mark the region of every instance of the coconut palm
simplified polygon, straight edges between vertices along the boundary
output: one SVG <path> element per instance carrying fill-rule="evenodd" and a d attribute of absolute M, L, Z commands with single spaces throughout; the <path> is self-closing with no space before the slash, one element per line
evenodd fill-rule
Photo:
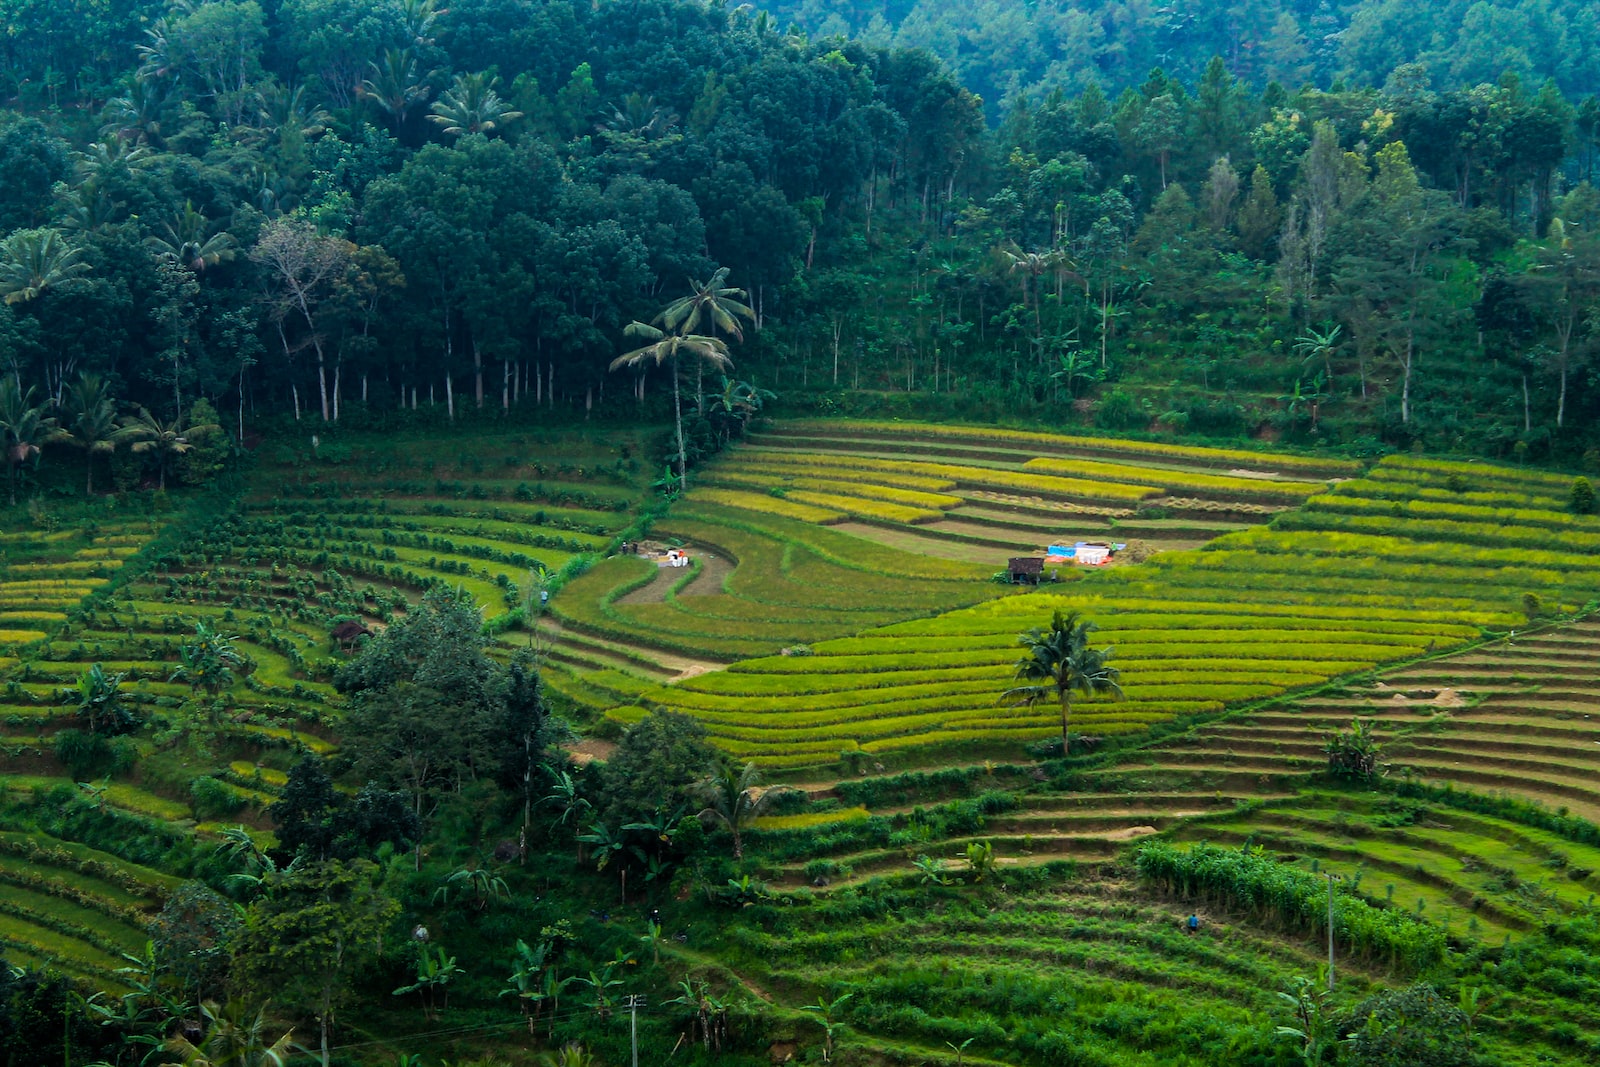
<path fill-rule="evenodd" d="M 1010 688 L 1001 696 L 1003 700 L 1031 705 L 1052 694 L 1059 700 L 1061 713 L 1063 756 L 1069 753 L 1069 728 L 1073 693 L 1093 694 L 1106 693 L 1119 700 L 1124 695 L 1118 683 L 1119 671 L 1107 664 L 1113 649 L 1093 649 L 1088 646 L 1088 636 L 1096 628 L 1092 622 L 1084 621 L 1077 611 L 1065 614 L 1056 610 L 1048 629 L 1036 627 L 1019 636 L 1019 642 L 1028 650 L 1015 666 L 1015 678 L 1034 683 Z"/>
<path fill-rule="evenodd" d="M 284 1067 L 298 1047 L 292 1041 L 292 1029 L 268 1043 L 268 1022 L 265 1003 L 252 1012 L 242 1001 L 234 1000 L 220 1007 L 214 1002 L 202 1003 L 201 1010 L 207 1024 L 206 1034 L 195 1044 L 180 1033 L 168 1039 L 164 1047 L 170 1058 L 166 1063 L 185 1067 Z"/>
<path fill-rule="evenodd" d="M 0 380 L 0 445 L 3 449 L 7 468 L 11 503 L 16 504 L 16 477 L 18 468 L 39 456 L 44 445 L 64 438 L 55 418 L 48 416 L 46 405 L 34 403 L 34 389 L 22 390 L 14 379 Z"/>
<path fill-rule="evenodd" d="M 755 321 L 754 311 L 744 302 L 747 296 L 746 290 L 726 285 L 729 269 L 719 266 L 707 281 L 689 280 L 690 294 L 671 303 L 652 321 L 670 332 L 689 334 L 704 332 L 713 337 L 724 334 L 742 343 L 743 335 L 739 318 Z M 703 364 L 696 363 L 695 391 L 697 411 L 705 411 L 702 378 Z"/>
<path fill-rule="evenodd" d="M 109 137 L 102 141 L 91 143 L 83 152 L 73 152 L 75 168 L 79 177 L 85 180 L 102 181 L 109 176 L 135 168 L 145 168 L 154 160 L 148 147 L 117 137 Z"/>
<path fill-rule="evenodd" d="M 77 380 L 67 387 L 66 409 L 71 413 L 68 433 L 62 436 L 62 440 L 84 451 L 86 458 L 86 495 L 93 495 L 93 460 L 97 454 L 112 454 L 119 445 L 132 439 L 138 434 L 135 429 L 122 423 L 117 416 L 115 402 L 105 378 L 89 373 L 82 373 Z"/>
<path fill-rule="evenodd" d="M 357 90 L 358 96 L 368 100 L 387 117 L 394 130 L 398 132 L 405 124 L 413 110 L 424 101 L 429 91 L 425 79 L 420 75 L 416 57 L 410 49 L 388 49 L 380 61 L 369 64 L 371 76 L 363 80 Z"/>
<path fill-rule="evenodd" d="M 742 832 L 767 804 L 772 792 L 757 789 L 758 776 L 755 764 L 748 762 L 741 765 L 731 759 L 723 758 L 713 765 L 710 775 L 695 787 L 707 805 L 699 814 L 702 820 L 720 823 L 732 834 L 734 860 L 742 859 Z"/>
<path fill-rule="evenodd" d="M 522 117 L 522 113 L 513 109 L 494 91 L 499 79 L 484 72 L 474 74 L 458 74 L 450 89 L 446 90 L 432 106 L 429 121 L 439 125 L 445 135 L 457 137 L 474 133 L 490 134 L 500 127 Z"/>
<path fill-rule="evenodd" d="M 170 89 L 158 78 L 137 78 L 125 94 L 108 100 L 104 111 L 105 123 L 102 127 L 102 135 L 111 138 L 149 143 L 159 146 L 161 142 L 161 115 L 167 103 Z"/>
<path fill-rule="evenodd" d="M 190 270 L 198 273 L 232 258 L 236 242 L 233 237 L 214 224 L 195 208 L 191 202 L 186 201 L 183 209 L 161 224 L 162 233 L 146 238 L 146 245 L 160 255 L 168 257 Z"/>
<path fill-rule="evenodd" d="M 0 295 L 7 304 L 20 304 L 36 298 L 47 289 L 88 271 L 88 264 L 80 262 L 81 250 L 71 246 L 53 229 L 19 230 L 0 242 Z"/>
<path fill-rule="evenodd" d="M 121 208 L 125 206 L 123 201 L 112 199 L 100 185 L 99 181 L 92 178 L 81 183 L 75 188 L 58 195 L 57 205 L 61 213 L 61 225 L 64 229 L 81 232 L 97 232 L 113 222 Z"/>
<path fill-rule="evenodd" d="M 331 120 L 330 114 L 312 100 L 305 85 L 285 86 L 274 84 L 257 93 L 259 128 L 264 135 L 279 137 L 288 134 L 309 140 L 322 134 Z"/>
<path fill-rule="evenodd" d="M 686 447 L 681 409 L 681 391 L 679 381 L 679 362 L 685 357 L 693 359 L 698 369 L 707 366 L 724 373 L 733 366 L 726 345 L 720 338 L 683 332 L 679 329 L 664 330 L 652 325 L 635 321 L 625 328 L 624 336 L 646 342 L 644 346 L 618 356 L 610 365 L 612 372 L 624 366 L 635 367 L 646 362 L 671 365 L 675 422 L 679 461 L 679 487 L 686 488 Z M 668 312 L 663 312 L 658 321 L 665 317 Z"/>
<path fill-rule="evenodd" d="M 179 457 L 193 449 L 192 438 L 220 432 L 220 426 L 210 423 L 190 423 L 186 428 L 180 418 L 164 421 L 155 416 L 146 408 L 139 406 L 137 416 L 125 421 L 125 425 L 132 429 L 136 438 L 131 446 L 131 451 L 151 457 L 157 466 L 159 487 L 164 490 L 167 473 Z"/>

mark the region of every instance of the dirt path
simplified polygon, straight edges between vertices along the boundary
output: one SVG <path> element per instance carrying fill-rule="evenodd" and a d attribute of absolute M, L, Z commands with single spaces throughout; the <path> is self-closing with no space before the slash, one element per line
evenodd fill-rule
<path fill-rule="evenodd" d="M 691 559 L 699 563 L 699 571 L 679 595 L 684 596 L 716 595 L 722 593 L 724 580 L 732 573 L 735 565 L 731 560 L 708 549 L 698 549 L 692 545 L 685 548 Z M 617 598 L 616 603 L 623 604 L 663 603 L 675 583 L 686 575 L 684 569 L 671 567 L 665 558 L 654 560 L 658 569 L 657 573 L 648 583 Z"/>
<path fill-rule="evenodd" d="M 773 1004 L 777 1003 L 773 994 L 747 976 L 734 971 L 721 961 L 709 955 L 681 946 L 663 946 L 663 952 L 690 963 L 720 972 L 742 985 L 752 993 L 766 1003 Z"/>
<path fill-rule="evenodd" d="M 700 562 L 700 571 L 694 579 L 679 595 L 683 597 L 696 596 L 719 595 L 724 593 L 725 581 L 735 568 L 734 562 L 725 556 L 716 554 L 709 550 L 696 552 L 691 549 L 691 556 Z"/>

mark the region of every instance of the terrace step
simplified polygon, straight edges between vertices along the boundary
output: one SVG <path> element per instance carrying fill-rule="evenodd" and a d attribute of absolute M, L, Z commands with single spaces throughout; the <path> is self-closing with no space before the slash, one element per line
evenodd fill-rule
<path fill-rule="evenodd" d="M 1427 759 L 1408 759 L 1405 765 L 1428 781 L 1451 782 L 1501 791 L 1518 796 L 1543 801 L 1553 808 L 1567 807 L 1574 813 L 1594 821 L 1600 816 L 1600 792 L 1586 784 L 1581 785 L 1550 776 L 1524 771 L 1501 771 L 1477 765 L 1466 765 Z"/>

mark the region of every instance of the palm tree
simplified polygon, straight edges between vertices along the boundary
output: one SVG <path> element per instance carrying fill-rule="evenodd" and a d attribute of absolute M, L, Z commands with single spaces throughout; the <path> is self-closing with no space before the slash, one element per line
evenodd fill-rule
<path fill-rule="evenodd" d="M 0 446 L 4 452 L 8 474 L 11 504 L 16 504 L 16 477 L 18 468 L 41 454 L 44 445 L 65 438 L 55 419 L 46 415 L 47 406 L 33 403 L 34 391 L 32 387 L 23 392 L 14 378 L 0 381 Z"/>
<path fill-rule="evenodd" d="M 1027 652 L 1016 664 L 1014 677 L 1035 683 L 1007 689 L 1001 699 L 1030 705 L 1053 693 L 1060 703 L 1064 757 L 1069 753 L 1069 726 L 1073 693 L 1086 694 L 1107 693 L 1120 700 L 1123 694 L 1118 682 L 1120 672 L 1106 663 L 1112 653 L 1112 648 L 1093 649 L 1088 646 L 1088 637 L 1096 625 L 1082 619 L 1076 610 L 1064 615 L 1058 608 L 1054 613 L 1049 629 L 1034 628 L 1019 636 L 1019 643 L 1027 647 Z"/>
<path fill-rule="evenodd" d="M 727 286 L 728 268 L 718 267 L 706 282 L 690 279 L 690 294 L 671 303 L 652 322 L 671 333 L 692 334 L 704 332 L 713 337 L 723 333 L 742 343 L 743 335 L 738 319 L 743 318 L 755 323 L 755 314 L 744 301 L 748 295 L 744 289 Z M 701 375 L 702 365 L 696 365 L 696 402 L 698 409 L 702 403 Z"/>
<path fill-rule="evenodd" d="M 1031 290 L 1037 337 L 1042 334 L 1042 319 L 1040 307 L 1040 292 L 1043 276 L 1053 272 L 1057 275 L 1058 285 L 1063 276 L 1081 277 L 1075 272 L 1067 269 L 1068 259 L 1062 251 L 1058 250 L 1042 253 L 1036 252 L 1024 252 L 1014 244 L 999 250 L 1006 259 L 1009 273 L 1021 276 L 1024 307 L 1028 305 Z"/>
<path fill-rule="evenodd" d="M 668 332 L 651 325 L 635 321 L 624 329 L 625 336 L 647 342 L 644 346 L 617 357 L 609 366 L 614 371 L 624 366 L 634 367 L 649 360 L 658 365 L 671 364 L 675 421 L 679 461 L 679 487 L 686 488 L 686 448 L 681 409 L 681 393 L 679 381 L 679 361 L 682 356 L 693 358 L 697 367 L 710 366 L 724 373 L 733 366 L 726 345 L 720 338 L 680 332 Z"/>
<path fill-rule="evenodd" d="M 165 1045 L 166 1053 L 177 1058 L 167 1060 L 168 1064 L 186 1067 L 283 1067 L 298 1048 L 291 1040 L 292 1030 L 268 1043 L 266 1004 L 256 1008 L 253 1015 L 241 1000 L 233 1000 L 220 1008 L 214 1001 L 201 1004 L 201 1011 L 208 1025 L 206 1035 L 196 1045 L 180 1034 L 168 1039 Z"/>
<path fill-rule="evenodd" d="M 104 113 L 106 121 L 101 130 L 102 135 L 119 139 L 145 142 L 159 146 L 161 142 L 161 115 L 168 98 L 168 90 L 158 78 L 136 78 L 125 95 L 108 99 Z"/>
<path fill-rule="evenodd" d="M 125 425 L 134 430 L 136 438 L 130 451 L 152 457 L 158 469 L 159 487 L 164 490 L 167 472 L 178 457 L 192 450 L 191 438 L 221 431 L 220 426 L 211 423 L 191 424 L 184 428 L 180 417 L 163 422 L 141 405 L 136 417 L 125 421 Z"/>
<path fill-rule="evenodd" d="M 446 135 L 457 137 L 475 133 L 490 134 L 500 127 L 522 117 L 522 113 L 511 109 L 495 90 L 499 79 L 484 72 L 474 74 L 458 74 L 451 88 L 443 92 L 431 109 L 428 119 L 440 126 Z"/>
<path fill-rule="evenodd" d="M 158 255 L 166 256 L 190 270 L 198 273 L 232 258 L 236 242 L 233 237 L 214 224 L 195 208 L 191 202 L 186 201 L 183 209 L 161 224 L 163 233 L 146 238 L 146 245 L 156 251 Z"/>
<path fill-rule="evenodd" d="M 80 261 L 82 250 L 69 246 L 57 230 L 50 229 L 19 230 L 0 242 L 0 295 L 7 304 L 25 303 L 37 297 L 48 288 L 88 271 L 89 265 Z"/>
<path fill-rule="evenodd" d="M 87 181 L 102 181 L 110 175 L 125 172 L 132 168 L 143 168 L 153 161 L 150 150 L 145 146 L 116 137 L 110 137 L 103 141 L 92 143 L 83 152 L 73 152 L 75 167 L 79 177 Z"/>
<path fill-rule="evenodd" d="M 83 182 L 73 189 L 58 196 L 57 204 L 61 211 L 61 224 L 64 229 L 82 232 L 97 232 L 114 221 L 119 210 L 126 205 L 121 201 L 112 199 L 100 185 L 98 180 L 91 178 Z"/>
<path fill-rule="evenodd" d="M 102 377 L 85 372 L 67 388 L 67 408 L 71 413 L 70 433 L 63 436 L 61 440 L 85 451 L 86 458 L 86 495 L 93 495 L 93 461 L 95 454 L 112 454 L 118 446 L 136 436 L 136 429 L 119 422 L 116 413 L 116 406 L 108 384 Z"/>
<path fill-rule="evenodd" d="M 309 140 L 322 134 L 331 120 L 329 113 L 311 100 L 305 85 L 284 86 L 274 84 L 257 93 L 260 130 L 269 137 L 281 137 L 286 134 Z"/>
<path fill-rule="evenodd" d="M 372 76 L 363 80 L 357 90 L 358 96 L 371 101 L 388 119 L 397 134 L 405 124 L 411 113 L 426 97 L 429 91 L 425 79 L 419 74 L 416 56 L 410 49 L 400 50 L 390 49 L 385 51 L 381 61 L 369 64 Z"/>
<path fill-rule="evenodd" d="M 742 832 L 767 804 L 773 791 L 757 789 L 758 778 L 756 766 L 752 761 L 741 765 L 730 759 L 724 758 L 713 765 L 710 775 L 698 784 L 697 789 L 708 805 L 700 813 L 700 818 L 721 823 L 732 835 L 734 860 L 742 859 Z"/>

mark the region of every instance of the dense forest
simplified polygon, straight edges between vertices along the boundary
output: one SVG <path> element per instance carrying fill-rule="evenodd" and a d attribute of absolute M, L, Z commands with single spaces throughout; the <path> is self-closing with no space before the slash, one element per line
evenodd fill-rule
<path fill-rule="evenodd" d="M 1596 403 L 1589 362 L 1600 300 L 1600 199 L 1589 184 L 1600 131 L 1590 10 L 1566 4 L 1438 4 L 1398 33 L 1399 4 L 1248 5 L 1220 14 L 1115 4 L 987 10 L 794 11 L 815 36 L 753 9 L 647 0 L 604 4 L 317 0 L 49 5 L 6 0 L 0 54 L 0 355 L 11 472 L 26 477 L 47 452 L 109 454 L 120 480 L 166 477 L 161 441 L 210 424 L 243 439 L 259 418 L 333 422 L 405 411 L 451 420 L 467 412 L 661 404 L 668 376 L 643 363 L 612 373 L 626 326 L 707 285 L 720 266 L 748 297 L 754 321 L 731 334 L 734 375 L 782 393 L 800 411 L 939 406 L 952 415 L 1095 422 L 1104 429 L 1285 437 L 1374 451 L 1393 446 L 1581 456 Z M 1008 39 L 1025 57 L 962 35 L 963 19 L 995 27 L 1026 22 Z M 1076 49 L 1066 24 L 1095 24 L 1096 48 Z M 692 410 L 724 385 L 696 371 Z"/>

